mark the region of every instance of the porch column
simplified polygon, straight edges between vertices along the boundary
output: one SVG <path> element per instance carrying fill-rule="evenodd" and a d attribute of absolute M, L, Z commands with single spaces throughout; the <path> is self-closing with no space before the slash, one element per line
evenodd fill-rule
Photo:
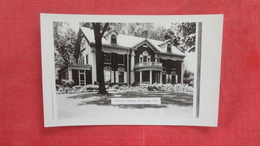
<path fill-rule="evenodd" d="M 96 56 L 95 52 L 92 51 L 91 54 L 92 52 L 92 60 L 93 58 L 92 62 L 89 63 L 92 65 L 92 70 L 91 68 L 92 72 L 91 70 L 92 76 L 92 84 L 93 86 L 96 81 L 97 83 L 97 77 L 96 62 Z"/>
<path fill-rule="evenodd" d="M 68 69 L 68 78 L 69 80 L 73 80 L 72 77 L 72 70 L 70 69 Z"/>
<path fill-rule="evenodd" d="M 183 83 L 183 78 L 184 70 L 183 72 L 184 66 L 183 68 L 184 64 L 183 63 L 184 61 L 182 59 L 181 64 L 181 83 Z"/>
<path fill-rule="evenodd" d="M 140 71 L 140 85 L 142 81 L 142 71 Z"/>
<path fill-rule="evenodd" d="M 160 72 L 160 84 L 162 84 L 162 72 Z"/>
<path fill-rule="evenodd" d="M 135 62 L 135 55 L 133 50 L 131 56 L 131 57 L 130 61 L 131 59 L 130 68 L 130 77 L 131 75 L 130 80 L 131 78 L 130 84 L 134 83 L 135 81 L 135 74 L 134 70 Z"/>
<path fill-rule="evenodd" d="M 150 70 L 150 85 L 152 85 L 152 70 Z"/>
<path fill-rule="evenodd" d="M 127 70 L 126 68 L 127 72 L 127 79 L 126 83 L 127 81 L 127 86 L 131 85 L 130 84 L 130 67 L 129 58 L 130 60 L 129 55 L 129 50 L 127 50 Z"/>
<path fill-rule="evenodd" d="M 116 82 L 116 71 L 112 71 L 113 77 L 114 75 L 113 81 L 111 78 L 111 82 L 117 83 Z"/>

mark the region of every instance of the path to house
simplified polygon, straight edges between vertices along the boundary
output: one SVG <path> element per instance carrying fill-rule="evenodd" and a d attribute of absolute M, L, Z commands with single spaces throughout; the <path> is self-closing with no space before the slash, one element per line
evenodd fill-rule
<path fill-rule="evenodd" d="M 149 93 L 148 97 L 162 97 L 162 104 L 159 106 L 144 106 L 140 105 L 134 106 L 119 106 L 111 105 L 110 98 L 117 97 L 126 97 L 128 96 L 143 97 L 142 95 L 146 93 L 127 92 L 129 93 L 116 93 L 104 96 L 100 96 L 95 93 L 73 94 L 69 94 L 57 95 L 57 106 L 58 118 L 61 119 L 89 118 L 96 118 L 100 117 L 104 118 L 108 117 L 109 118 L 123 118 L 136 117 L 134 118 L 142 117 L 175 118 L 184 118 L 192 116 L 192 99 L 189 98 L 193 96 L 179 96 L 178 94 L 170 93 Z"/>

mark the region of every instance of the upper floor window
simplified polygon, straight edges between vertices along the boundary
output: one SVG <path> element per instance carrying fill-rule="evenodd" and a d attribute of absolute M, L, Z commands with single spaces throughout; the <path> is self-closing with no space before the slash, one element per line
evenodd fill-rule
<path fill-rule="evenodd" d="M 160 63 L 161 62 L 163 67 L 167 68 L 167 60 L 160 59 Z"/>
<path fill-rule="evenodd" d="M 167 52 L 171 52 L 171 44 L 167 44 Z"/>
<path fill-rule="evenodd" d="M 111 43 L 113 44 L 117 44 L 117 40 L 116 35 L 112 34 L 111 37 Z"/>
<path fill-rule="evenodd" d="M 118 64 L 124 64 L 124 55 L 118 55 Z"/>
<path fill-rule="evenodd" d="M 88 55 L 86 55 L 86 64 L 88 64 Z"/>
<path fill-rule="evenodd" d="M 104 53 L 104 62 L 107 63 L 111 63 L 111 54 L 109 53 Z"/>
<path fill-rule="evenodd" d="M 78 65 L 84 65 L 85 64 L 84 60 L 84 56 L 82 55 L 81 54 L 78 60 Z"/>
<path fill-rule="evenodd" d="M 140 55 L 139 61 L 140 63 L 145 62 L 151 62 L 151 55 L 149 55 L 147 51 L 145 51 L 141 54 Z"/>
<path fill-rule="evenodd" d="M 86 47 L 86 40 L 83 38 L 81 42 L 80 49 L 81 51 L 85 49 Z"/>

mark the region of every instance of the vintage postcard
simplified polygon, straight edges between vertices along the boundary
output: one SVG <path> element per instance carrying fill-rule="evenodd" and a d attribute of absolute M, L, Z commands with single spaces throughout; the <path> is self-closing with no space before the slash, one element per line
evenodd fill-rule
<path fill-rule="evenodd" d="M 41 35 L 43 94 L 45 127 L 87 125 L 174 125 L 197 126 L 207 126 L 216 127 L 218 120 L 218 112 L 220 77 L 223 19 L 223 15 L 183 15 L 173 16 L 169 15 L 147 16 L 119 15 L 77 15 L 55 14 L 41 14 Z"/>

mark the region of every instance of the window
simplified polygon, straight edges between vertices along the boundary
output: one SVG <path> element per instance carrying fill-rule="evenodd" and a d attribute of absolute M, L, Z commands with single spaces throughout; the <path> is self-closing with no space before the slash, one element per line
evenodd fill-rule
<path fill-rule="evenodd" d="M 147 56 L 143 56 L 143 62 L 147 62 Z"/>
<path fill-rule="evenodd" d="M 151 60 L 150 55 L 147 59 L 147 62 L 151 62 Z"/>
<path fill-rule="evenodd" d="M 104 53 L 104 62 L 107 63 L 111 63 L 111 54 L 109 53 Z"/>
<path fill-rule="evenodd" d="M 105 82 L 111 82 L 111 71 L 105 71 Z"/>
<path fill-rule="evenodd" d="M 82 65 L 86 64 L 85 63 L 83 55 L 82 58 Z"/>
<path fill-rule="evenodd" d="M 114 35 L 111 35 L 111 43 L 113 44 L 117 44 L 117 42 L 116 35 L 112 34 Z"/>
<path fill-rule="evenodd" d="M 86 55 L 86 64 L 88 64 L 88 55 Z"/>
<path fill-rule="evenodd" d="M 85 64 L 84 61 L 84 56 L 80 55 L 79 59 L 78 60 L 78 65 L 84 65 Z"/>
<path fill-rule="evenodd" d="M 167 60 L 160 59 L 162 60 L 160 60 L 161 62 L 163 67 L 167 68 Z"/>
<path fill-rule="evenodd" d="M 143 58 L 144 57 L 140 56 L 139 61 L 139 63 L 142 63 L 143 62 Z"/>
<path fill-rule="evenodd" d="M 83 51 L 86 47 L 86 41 L 83 37 L 81 43 L 80 47 L 81 49 L 79 50 Z"/>
<path fill-rule="evenodd" d="M 124 55 L 118 55 L 118 64 L 124 64 Z"/>
<path fill-rule="evenodd" d="M 85 85 L 85 71 L 83 70 L 79 70 L 79 84 L 83 86 Z"/>
<path fill-rule="evenodd" d="M 140 59 L 139 57 L 140 63 L 147 62 L 151 62 L 151 55 L 149 55 L 147 51 L 145 51 L 141 54 L 140 55 Z"/>
<path fill-rule="evenodd" d="M 119 83 L 124 83 L 124 72 L 120 72 L 118 73 L 119 75 Z"/>
<path fill-rule="evenodd" d="M 167 44 L 167 52 L 171 52 L 171 44 Z"/>

